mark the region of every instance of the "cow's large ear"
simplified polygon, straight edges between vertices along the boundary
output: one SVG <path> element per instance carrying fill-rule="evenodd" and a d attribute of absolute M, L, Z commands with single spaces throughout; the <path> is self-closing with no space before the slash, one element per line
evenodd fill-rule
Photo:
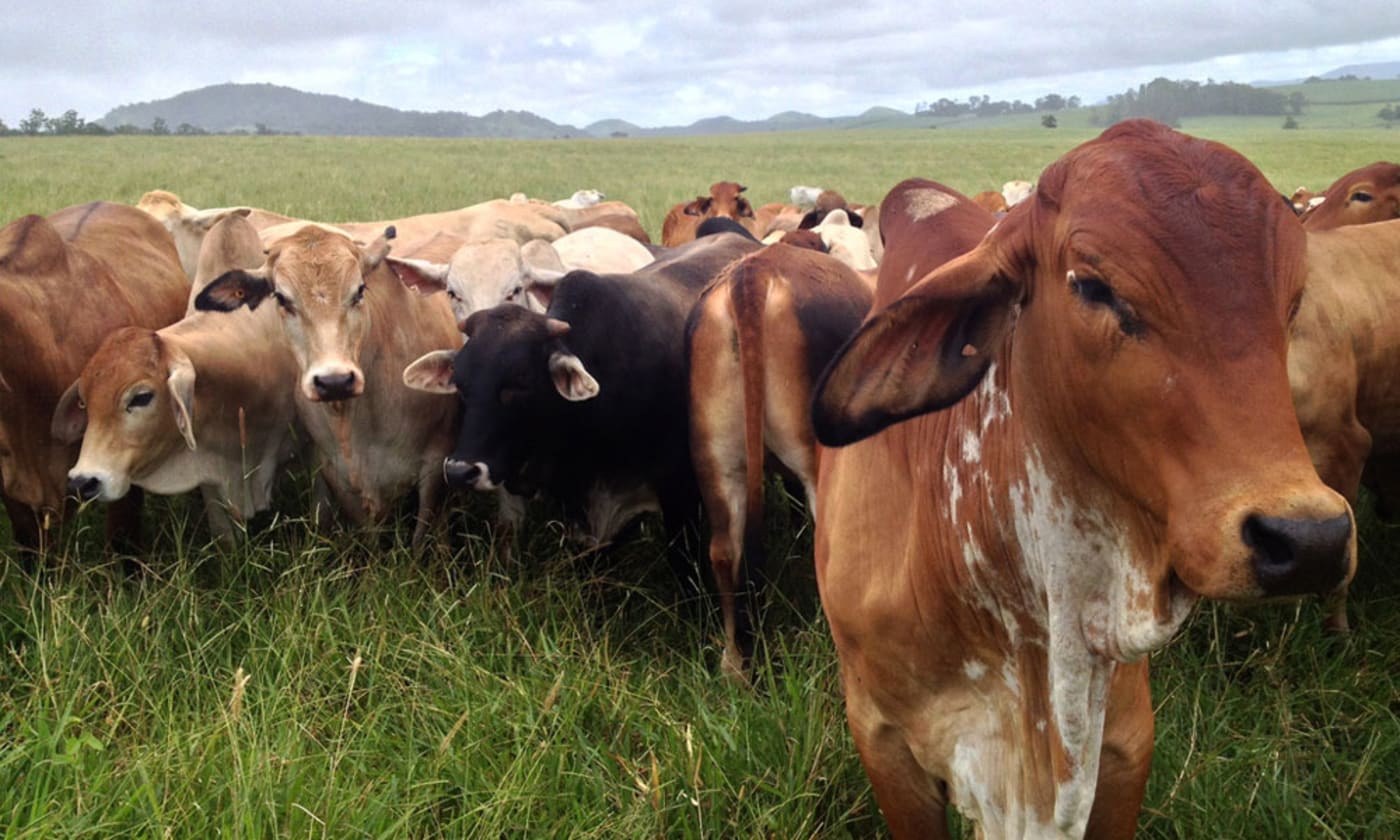
<path fill-rule="evenodd" d="M 178 353 L 172 360 L 168 370 L 167 385 L 172 401 L 172 409 L 177 427 L 190 450 L 195 450 L 197 446 L 193 428 L 194 393 L 196 377 L 196 372 L 189 358 L 182 353 Z"/>
<path fill-rule="evenodd" d="M 273 290 L 269 275 L 265 268 L 250 271 L 238 269 L 226 272 L 210 282 L 195 298 L 195 309 L 203 311 L 232 311 L 245 304 L 250 309 L 255 309 Z"/>
<path fill-rule="evenodd" d="M 80 441 L 85 431 L 87 420 L 86 407 L 79 393 L 79 382 L 75 381 L 65 391 L 58 401 L 51 423 L 51 436 L 65 444 L 72 444 Z"/>
<path fill-rule="evenodd" d="M 450 265 L 415 259 L 388 256 L 387 261 L 388 266 L 404 285 L 424 295 L 444 291 L 447 287 Z"/>
<path fill-rule="evenodd" d="M 542 240 L 533 240 L 521 247 L 521 259 L 525 284 L 526 299 L 525 304 L 531 311 L 542 313 L 548 309 L 556 284 L 568 272 L 558 253 L 551 244 Z"/>
<path fill-rule="evenodd" d="M 397 234 L 395 226 L 391 225 L 372 242 L 361 251 L 361 266 L 362 274 L 367 277 L 383 262 L 388 255 L 391 247 L 390 241 L 396 238 Z"/>
<path fill-rule="evenodd" d="M 555 352 L 549 357 L 548 366 L 551 377 L 559 394 L 567 400 L 575 402 L 589 400 L 599 395 L 600 385 L 586 369 L 580 359 L 571 353 Z"/>
<path fill-rule="evenodd" d="M 456 388 L 452 381 L 453 364 L 457 350 L 439 350 L 425 354 L 406 367 L 402 375 L 404 384 L 411 389 L 437 394 L 455 394 Z"/>
<path fill-rule="evenodd" d="M 201 210 L 186 215 L 181 219 L 197 230 L 208 231 L 221 220 L 229 216 L 248 217 L 252 211 L 252 207 L 229 207 Z"/>
<path fill-rule="evenodd" d="M 993 354 L 1013 324 L 1013 304 L 1020 298 L 1023 284 L 988 240 L 975 250 L 927 275 L 893 303 L 867 320 L 837 353 L 824 372 L 814 392 L 812 418 L 817 439 L 826 446 L 841 446 L 859 441 L 899 421 L 950 406 L 963 398 L 979 383 L 993 360 Z"/>

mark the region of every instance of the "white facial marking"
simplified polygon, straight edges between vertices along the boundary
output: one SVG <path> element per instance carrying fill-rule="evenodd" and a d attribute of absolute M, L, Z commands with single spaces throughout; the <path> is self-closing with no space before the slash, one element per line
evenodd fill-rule
<path fill-rule="evenodd" d="M 963 667 L 964 673 L 969 680 L 976 681 L 981 679 L 987 672 L 987 668 L 985 664 L 977 660 L 969 660 L 964 663 Z"/>

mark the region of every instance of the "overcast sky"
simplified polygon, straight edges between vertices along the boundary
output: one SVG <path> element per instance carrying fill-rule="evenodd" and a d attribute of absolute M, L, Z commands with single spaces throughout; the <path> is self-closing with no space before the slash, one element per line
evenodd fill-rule
<path fill-rule="evenodd" d="M 1080 96 L 1088 103 L 1159 76 L 1240 81 L 1298 78 L 1346 64 L 1400 60 L 1400 0 L 1240 0 L 1208 4 L 1199 0 L 1078 0 L 1071 2 L 824 0 L 711 0 L 665 3 L 553 0 L 412 0 L 311 4 L 298 0 L 215 2 L 152 0 L 35 0 L 12 7 L 0 29 L 0 118 L 12 127 L 36 106 L 53 116 L 71 108 L 93 121 L 117 105 L 151 100 L 222 82 L 268 82 L 408 109 L 465 111 L 477 115 L 496 109 L 522 109 L 576 127 L 613 116 L 646 126 L 683 124 L 711 115 L 762 118 L 787 109 L 838 117 L 881 104 L 910 111 L 917 101 L 982 94 L 1029 101 L 1050 92 Z"/>

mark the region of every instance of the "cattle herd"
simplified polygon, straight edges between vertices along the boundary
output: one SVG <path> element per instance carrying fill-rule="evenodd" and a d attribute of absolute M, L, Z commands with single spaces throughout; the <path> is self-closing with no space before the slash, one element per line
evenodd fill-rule
<path fill-rule="evenodd" d="M 654 246 L 631 208 L 589 189 L 554 204 L 517 196 L 399 220 L 326 224 L 244 207 L 196 210 L 166 191 L 148 193 L 137 208 L 100 202 L 13 221 L 0 231 L 0 474 L 15 543 L 39 559 L 78 502 L 106 503 L 109 540 L 139 551 L 140 493 L 202 493 L 213 534 L 232 541 L 241 522 L 268 508 L 292 458 L 314 463 L 316 527 L 383 522 L 414 495 L 414 545 L 438 525 L 448 487 L 493 491 L 499 499 L 496 539 L 507 544 L 536 496 L 562 505 L 578 539 L 605 545 L 639 512 L 660 512 L 680 587 L 702 586 L 686 536 L 708 520 L 710 568 L 725 622 L 724 673 L 743 681 L 751 668 L 763 564 L 765 475 L 775 469 L 801 487 L 814 520 L 817 579 L 840 661 L 849 725 L 886 820 L 897 837 L 946 836 L 949 803 L 992 836 L 1132 836 L 1153 746 L 1146 655 L 1171 639 L 1197 601 L 1325 595 L 1330 627 L 1343 631 L 1357 542 L 1351 506 L 1365 483 L 1383 515 L 1400 509 L 1400 328 L 1386 315 L 1400 305 L 1400 165 L 1380 162 L 1346 175 L 1324 193 L 1283 197 L 1234 150 L 1136 120 L 1073 149 L 1038 178 L 970 199 L 932 180 L 902 181 L 877 206 L 851 206 L 836 192 L 794 186 L 791 203 L 753 207 L 733 181 L 672 209 Z"/>

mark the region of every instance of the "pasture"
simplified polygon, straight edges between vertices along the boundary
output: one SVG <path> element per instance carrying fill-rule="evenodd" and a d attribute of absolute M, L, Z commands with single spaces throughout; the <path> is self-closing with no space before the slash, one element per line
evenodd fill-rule
<path fill-rule="evenodd" d="M 100 550 L 100 512 L 87 510 L 35 571 L 24 568 L 0 539 L 0 826 L 6 836 L 459 837 L 872 837 L 885 831 L 846 729 L 834 655 L 812 582 L 810 527 L 799 504 L 771 505 L 767 526 L 775 576 L 752 690 L 717 678 L 721 631 L 714 603 L 680 603 L 652 521 L 611 552 L 582 553 L 539 506 L 510 557 L 492 550 L 487 501 L 457 497 L 449 526 L 420 560 L 407 550 L 409 522 L 392 533 L 315 534 L 303 518 L 307 480 L 288 489 L 277 516 L 250 529 L 233 551 L 212 547 L 200 503 L 148 497 L 146 523 L 152 546 L 134 580 Z M 146 189 L 169 188 L 198 208 L 244 203 L 325 221 L 386 218 L 465 205 L 519 191 L 552 200 L 589 186 L 632 204 L 655 239 L 666 209 L 722 179 L 744 182 L 755 205 L 784 199 L 793 183 L 836 187 L 854 202 L 875 202 L 902 177 L 931 176 L 969 194 L 1027 177 L 1097 130 L 1064 121 L 1058 130 L 842 132 L 655 140 L 509 141 L 231 137 L 4 138 L 0 143 L 0 210 L 5 220 L 96 199 L 135 202 Z M 1139 834 L 1144 837 L 1386 837 L 1400 835 L 1400 533 L 1376 521 L 1365 503 L 1358 512 L 1361 552 L 1348 638 L 1326 637 L 1316 603 L 1200 608 L 1180 637 L 1152 660 L 1157 747 Z M 1322 188 L 1348 169 L 1396 155 L 1389 131 L 1282 131 L 1270 125 L 1222 119 L 1182 127 L 1240 149 L 1279 189 Z"/>

